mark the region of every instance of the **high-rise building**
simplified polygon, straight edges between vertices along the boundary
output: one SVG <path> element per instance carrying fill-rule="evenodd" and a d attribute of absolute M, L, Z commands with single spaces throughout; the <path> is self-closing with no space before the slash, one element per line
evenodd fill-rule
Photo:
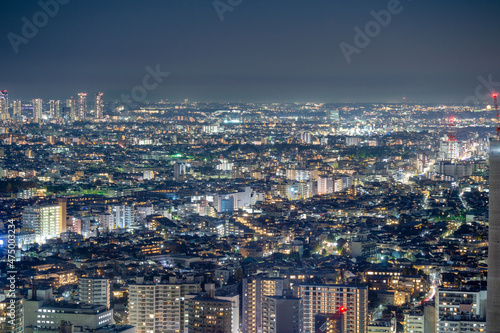
<path fill-rule="evenodd" d="M 34 99 L 33 102 L 33 118 L 36 122 L 37 121 L 41 120 L 43 112 L 43 103 L 42 99 Z"/>
<path fill-rule="evenodd" d="M 294 298 L 278 296 L 264 296 L 262 306 L 262 333 L 301 333 L 303 313 L 302 312 L 302 300 L 298 298 Z"/>
<path fill-rule="evenodd" d="M 174 165 L 174 177 L 175 179 L 179 179 L 188 172 L 187 171 L 188 168 L 185 163 L 177 163 L 175 164 Z"/>
<path fill-rule="evenodd" d="M 316 327 L 315 316 L 319 313 L 327 317 L 336 314 L 343 306 L 346 310 L 343 315 L 343 332 L 348 333 L 367 333 L 368 309 L 368 287 L 364 286 L 328 285 L 304 284 L 294 285 L 294 296 L 303 300 L 303 333 L 311 333 L 316 331 Z"/>
<path fill-rule="evenodd" d="M 9 115 L 8 110 L 9 106 L 8 99 L 8 94 L 7 90 L 1 90 L 0 93 L 0 117 L 2 120 L 9 119 Z"/>
<path fill-rule="evenodd" d="M 115 228 L 115 224 L 114 215 L 110 214 L 103 214 L 99 216 L 99 227 L 103 229 L 104 230 L 111 230 Z"/>
<path fill-rule="evenodd" d="M 486 330 L 486 313 L 487 309 L 486 290 L 478 290 L 474 291 L 468 290 L 448 289 L 440 288 L 436 294 L 435 306 L 436 308 L 435 314 L 436 318 L 436 333 L 461 332 L 496 332 L 496 329 L 490 330 Z"/>
<path fill-rule="evenodd" d="M 49 114 L 49 118 L 54 119 L 52 118 L 57 118 L 61 117 L 61 113 L 60 102 L 59 100 L 50 100 L 49 102 L 50 110 Z"/>
<path fill-rule="evenodd" d="M 102 305 L 106 306 L 106 309 L 110 309 L 110 279 L 91 277 L 83 277 L 79 279 L 79 283 L 78 292 L 80 304 L 87 304 Z"/>
<path fill-rule="evenodd" d="M 500 332 L 500 245 L 499 247 L 500 239 L 500 140 L 493 138 L 490 142 L 489 165 L 489 236 L 488 259 L 487 298 L 487 312 L 486 314 L 488 333 L 496 333 Z"/>
<path fill-rule="evenodd" d="M 256 277 L 243 279 L 242 317 L 243 333 L 252 333 L 261 332 L 262 328 L 262 312 L 263 296 L 283 296 L 285 290 L 289 288 L 289 283 L 288 279 L 263 277 L 260 276 Z"/>
<path fill-rule="evenodd" d="M 23 224 L 23 228 L 27 231 L 33 232 L 35 234 L 35 238 L 38 243 L 44 243 L 47 239 L 59 237 L 62 232 L 66 231 L 66 203 L 64 199 L 60 199 L 58 204 L 50 205 L 42 205 L 28 206 L 24 208 L 22 220 Z"/>
<path fill-rule="evenodd" d="M 317 190 L 319 195 L 330 194 L 334 193 L 334 181 L 332 177 L 319 177 L 317 183 Z"/>
<path fill-rule="evenodd" d="M 22 104 L 20 100 L 14 100 L 13 103 L 13 118 L 18 121 L 21 119 L 22 111 Z"/>
<path fill-rule="evenodd" d="M 98 119 L 102 119 L 103 117 L 103 101 L 102 96 L 103 98 L 103 93 L 100 92 L 95 94 L 95 99 L 94 103 L 95 111 L 95 118 Z"/>
<path fill-rule="evenodd" d="M 84 121 L 86 120 L 87 112 L 87 104 L 86 100 L 87 96 L 87 93 L 79 93 L 78 96 L 78 101 L 77 105 L 78 113 L 78 120 L 80 121 Z"/>
<path fill-rule="evenodd" d="M 8 298 L 1 302 L 0 303 L 0 333 L 24 333 L 24 300 L 21 298 Z"/>
<path fill-rule="evenodd" d="M 71 122 L 73 122 L 77 120 L 76 105 L 76 103 L 73 97 L 70 97 L 72 98 L 66 100 L 66 106 L 69 110 L 69 118 Z"/>
<path fill-rule="evenodd" d="M 135 209 L 133 205 L 121 205 L 117 206 L 113 206 L 111 210 L 114 217 L 114 224 L 115 228 L 121 228 L 128 229 L 132 227 L 135 223 Z"/>
<path fill-rule="evenodd" d="M 233 331 L 232 323 L 233 321 L 233 307 L 231 301 L 214 298 L 209 298 L 195 297 L 187 300 L 188 316 L 188 333 L 195 333 L 217 332 L 224 333 L 236 333 L 239 331 Z"/>
<path fill-rule="evenodd" d="M 133 284 L 129 286 L 129 323 L 137 328 L 137 333 L 166 332 L 184 332 L 187 318 L 185 299 L 186 295 L 200 292 L 200 288 L 199 284 Z"/>

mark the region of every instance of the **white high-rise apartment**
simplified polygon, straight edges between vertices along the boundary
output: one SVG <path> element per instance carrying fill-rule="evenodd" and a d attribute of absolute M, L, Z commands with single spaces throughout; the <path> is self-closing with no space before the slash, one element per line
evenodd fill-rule
<path fill-rule="evenodd" d="M 135 222 L 135 210 L 134 206 L 130 205 L 122 205 L 118 206 L 112 206 L 112 214 L 114 217 L 114 224 L 115 228 L 121 228 L 128 229 L 132 227 Z"/>
<path fill-rule="evenodd" d="M 79 279 L 79 286 L 78 290 L 79 298 L 80 303 L 87 304 L 104 305 L 108 310 L 110 307 L 110 281 L 109 279 L 94 277 L 83 277 Z"/>
<path fill-rule="evenodd" d="M 137 328 L 137 333 L 154 333 L 158 332 L 173 333 L 184 332 L 187 318 L 185 299 L 186 295 L 200 292 L 200 288 L 199 284 L 134 284 L 129 286 L 129 323 Z"/>
<path fill-rule="evenodd" d="M 24 208 L 22 221 L 23 223 L 23 228 L 34 233 L 36 241 L 39 243 L 44 243 L 47 239 L 59 237 L 62 232 L 66 231 L 66 203 L 63 199 L 58 204 L 50 205 L 44 205 L 28 206 Z"/>
<path fill-rule="evenodd" d="M 13 103 L 13 116 L 15 120 L 19 120 L 22 114 L 22 104 L 20 100 L 14 100 Z"/>
<path fill-rule="evenodd" d="M 95 107 L 95 118 L 98 119 L 102 119 L 103 117 L 103 93 L 101 92 L 95 94 L 94 109 Z"/>
<path fill-rule="evenodd" d="M 78 120 L 80 121 L 84 121 L 86 120 L 87 112 L 87 104 L 86 100 L 87 96 L 87 93 L 79 93 L 78 96 L 78 104 L 77 102 L 78 108 Z"/>
<path fill-rule="evenodd" d="M 41 119 L 42 117 L 43 108 L 42 106 L 43 102 L 42 99 L 34 99 L 33 102 L 33 119 L 36 121 Z"/>
<path fill-rule="evenodd" d="M 487 294 L 486 290 L 481 290 L 473 291 L 469 290 L 447 289 L 439 289 L 436 295 L 435 305 L 436 309 L 435 313 L 436 317 L 437 333 L 460 332 L 464 333 L 469 332 L 486 332 L 486 299 Z"/>
<path fill-rule="evenodd" d="M 59 118 L 61 115 L 60 105 L 60 101 L 58 100 L 50 100 L 49 103 L 50 108 L 49 111 L 49 118 L 51 119 L 55 118 Z"/>

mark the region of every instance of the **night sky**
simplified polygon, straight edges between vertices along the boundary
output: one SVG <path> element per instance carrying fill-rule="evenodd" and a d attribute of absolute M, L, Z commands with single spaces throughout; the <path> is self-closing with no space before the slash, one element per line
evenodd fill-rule
<path fill-rule="evenodd" d="M 372 38 L 370 44 L 352 55 L 348 64 L 339 45 L 344 42 L 354 46 L 355 26 L 364 30 L 367 23 L 375 20 L 370 11 L 388 10 L 388 0 L 244 0 L 231 11 L 226 11 L 222 22 L 211 0 L 68 0 L 36 35 L 18 46 L 18 54 L 14 50 L 8 37 L 9 32 L 22 36 L 23 16 L 33 23 L 33 15 L 42 10 L 37 1 L 3 1 L 0 16 L 0 89 L 8 89 L 10 99 L 65 99 L 82 91 L 91 94 L 102 90 L 107 101 L 129 91 L 143 82 L 147 66 L 154 68 L 158 63 L 162 71 L 171 73 L 159 86 L 148 92 L 148 100 L 167 99 L 175 102 L 186 99 L 203 101 L 298 102 L 392 102 L 403 101 L 451 103 L 461 103 L 469 96 L 474 96 L 480 82 L 478 78 L 491 76 L 500 91 L 500 2 L 479 0 L 401 0 L 400 13 L 392 15 L 391 22 Z M 239 0 L 220 0 L 222 4 Z M 481 87 L 480 92 L 484 94 L 488 91 Z"/>

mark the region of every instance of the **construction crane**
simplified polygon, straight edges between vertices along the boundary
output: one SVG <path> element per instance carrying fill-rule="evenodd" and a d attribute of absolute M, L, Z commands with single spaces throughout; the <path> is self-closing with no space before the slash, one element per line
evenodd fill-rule
<path fill-rule="evenodd" d="M 346 313 L 347 309 L 345 307 L 341 306 L 337 312 L 325 320 L 325 321 L 321 326 L 315 333 L 326 333 L 328 328 L 328 324 L 336 320 L 342 316 L 345 311 Z"/>
<path fill-rule="evenodd" d="M 500 129 L 499 116 L 498 103 L 497 101 L 498 93 L 493 93 L 494 103 L 495 108 L 496 112 L 496 131 L 497 139 L 500 139 Z"/>

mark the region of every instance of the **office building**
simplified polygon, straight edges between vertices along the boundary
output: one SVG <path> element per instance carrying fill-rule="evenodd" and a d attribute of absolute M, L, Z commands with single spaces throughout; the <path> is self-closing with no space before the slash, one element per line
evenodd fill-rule
<path fill-rule="evenodd" d="M 79 300 L 80 304 L 85 304 L 104 305 L 108 310 L 110 307 L 110 281 L 109 279 L 93 277 L 83 277 L 79 279 L 79 285 L 78 290 Z"/>
<path fill-rule="evenodd" d="M 66 100 L 66 107 L 69 111 L 69 119 L 72 123 L 73 122 L 77 120 L 76 103 L 73 97 L 70 97 L 72 98 Z"/>
<path fill-rule="evenodd" d="M 303 300 L 303 332 L 315 332 L 316 328 L 315 317 L 318 312 L 326 316 L 336 314 L 343 306 L 346 310 L 343 315 L 343 332 L 348 333 L 367 333 L 368 309 L 368 287 L 364 286 L 329 285 L 299 284 L 294 287 L 294 296 Z"/>
<path fill-rule="evenodd" d="M 13 103 L 13 118 L 17 121 L 19 121 L 21 119 L 22 113 L 22 104 L 20 100 L 14 100 Z"/>
<path fill-rule="evenodd" d="M 243 279 L 242 317 L 243 333 L 254 333 L 262 331 L 262 313 L 263 297 L 268 296 L 283 296 L 285 290 L 289 288 L 289 281 L 286 279 L 262 277 L 258 276 L 258 277 L 247 278 Z"/>
<path fill-rule="evenodd" d="M 75 332 L 94 332 L 97 330 L 113 324 L 113 310 L 108 310 L 105 306 L 99 305 L 83 305 L 55 302 L 51 300 L 25 300 L 25 312 L 24 321 L 25 333 L 42 332 L 61 332 L 61 322 L 67 322 L 71 324 Z"/>
<path fill-rule="evenodd" d="M 133 284 L 129 286 L 129 323 L 137 328 L 137 333 L 143 333 L 166 332 L 171 333 L 184 331 L 187 319 L 185 299 L 186 295 L 200 292 L 200 288 L 199 284 Z"/>
<path fill-rule="evenodd" d="M 87 116 L 87 103 L 86 98 L 87 100 L 87 94 L 85 93 L 79 93 L 78 96 L 77 108 L 77 112 L 78 120 L 81 121 L 85 121 Z"/>
<path fill-rule="evenodd" d="M 302 309 L 302 300 L 298 298 L 294 298 L 279 296 L 264 296 L 262 304 L 262 333 L 300 333 L 302 328 L 302 320 L 303 316 Z"/>
<path fill-rule="evenodd" d="M 36 121 L 38 121 L 42 119 L 43 111 L 43 103 L 42 99 L 34 99 L 33 102 L 33 119 Z"/>
<path fill-rule="evenodd" d="M 51 119 L 56 118 L 60 118 L 61 116 L 60 100 L 50 100 L 49 103 L 49 118 Z"/>
<path fill-rule="evenodd" d="M 103 93 L 101 92 L 95 94 L 94 106 L 95 110 L 95 118 L 98 119 L 102 119 L 103 117 Z"/>

